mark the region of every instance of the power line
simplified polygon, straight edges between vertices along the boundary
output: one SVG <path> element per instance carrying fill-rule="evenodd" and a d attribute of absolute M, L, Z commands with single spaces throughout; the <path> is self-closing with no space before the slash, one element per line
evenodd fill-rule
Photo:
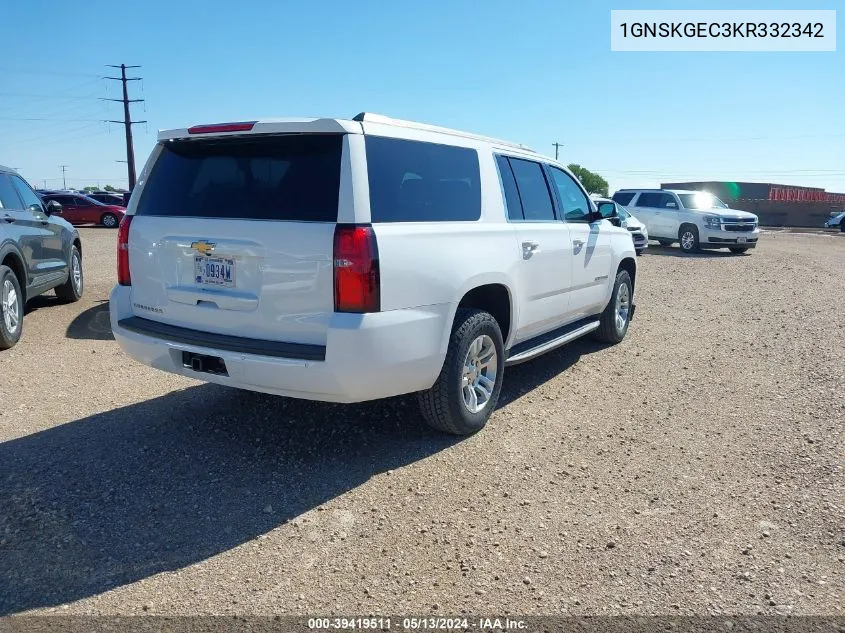
<path fill-rule="evenodd" d="M 10 67 L 0 66 L 0 71 L 24 74 L 41 74 L 63 76 L 81 76 L 102 78 L 103 76 L 92 73 L 74 72 L 27 69 L 16 67 Z"/>
<path fill-rule="evenodd" d="M 0 120 L 19 121 L 50 121 L 73 122 L 103 122 L 103 119 L 88 119 L 58 118 L 49 118 L 27 117 L 0 117 Z M 118 122 L 122 124 L 122 121 Z"/>
<path fill-rule="evenodd" d="M 124 121 L 108 121 L 115 123 L 123 123 L 125 128 L 128 181 L 130 192 L 136 184 L 136 174 L 132 130 L 132 125 L 136 123 L 145 123 L 148 121 L 132 121 L 130 114 L 130 103 L 144 102 L 144 99 L 129 99 L 128 94 L 127 82 L 132 81 L 142 81 L 141 77 L 127 77 L 126 72 L 127 68 L 140 68 L 140 66 L 129 66 L 122 64 L 118 66 L 112 65 L 107 66 L 121 69 L 121 77 L 105 77 L 105 79 L 112 80 L 121 81 L 123 97 L 122 99 L 106 99 L 110 101 L 119 101 L 123 103 L 124 117 Z"/>

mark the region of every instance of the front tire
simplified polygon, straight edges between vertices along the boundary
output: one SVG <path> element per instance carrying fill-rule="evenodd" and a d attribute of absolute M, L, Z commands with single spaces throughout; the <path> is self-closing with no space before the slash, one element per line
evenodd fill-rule
<path fill-rule="evenodd" d="M 62 301 L 70 303 L 78 301 L 82 296 L 84 288 L 84 280 L 81 256 L 76 246 L 73 246 L 71 250 L 68 278 L 64 284 L 55 288 L 55 295 Z"/>
<path fill-rule="evenodd" d="M 504 346 L 500 327 L 491 314 L 480 310 L 459 309 L 456 316 L 442 370 L 433 386 L 428 390 L 418 394 L 420 409 L 427 424 L 433 429 L 455 435 L 470 435 L 482 429 L 486 424 L 496 405 L 501 391 L 504 369 Z"/>
<path fill-rule="evenodd" d="M 682 225 L 679 231 L 679 239 L 681 251 L 685 253 L 694 253 L 699 251 L 699 236 L 698 229 L 695 225 L 685 224 L 687 225 Z"/>
<path fill-rule="evenodd" d="M 10 349 L 20 340 L 23 326 L 24 296 L 21 291 L 20 284 L 14 272 L 8 267 L 0 264 L 0 350 Z"/>
<path fill-rule="evenodd" d="M 119 223 L 117 216 L 111 213 L 105 213 L 101 219 L 101 225 L 106 228 L 116 228 Z"/>
<path fill-rule="evenodd" d="M 615 344 L 621 342 L 625 336 L 630 323 L 630 318 L 633 305 L 633 285 L 628 271 L 620 270 L 617 274 L 610 301 L 601 315 L 599 328 L 595 330 L 593 335 L 596 340 L 606 343 Z"/>

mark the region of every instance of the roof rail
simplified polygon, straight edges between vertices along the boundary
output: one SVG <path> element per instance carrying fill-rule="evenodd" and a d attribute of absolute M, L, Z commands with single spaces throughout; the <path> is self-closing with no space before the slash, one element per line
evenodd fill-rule
<path fill-rule="evenodd" d="M 374 113 L 362 112 L 354 116 L 352 120 L 359 122 L 368 122 L 433 132 L 477 140 L 501 146 L 516 148 L 524 151 L 536 153 L 535 151 L 526 145 L 448 128 L 431 125 L 407 120 L 397 119 Z"/>

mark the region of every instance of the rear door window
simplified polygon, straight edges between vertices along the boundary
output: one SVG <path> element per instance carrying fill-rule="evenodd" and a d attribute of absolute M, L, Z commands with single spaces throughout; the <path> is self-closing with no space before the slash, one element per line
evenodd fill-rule
<path fill-rule="evenodd" d="M 674 199 L 673 196 L 667 193 L 655 192 L 644 192 L 640 194 L 635 206 L 639 207 L 660 208 L 677 208 L 677 204 Z"/>
<path fill-rule="evenodd" d="M 501 155 L 496 155 L 496 161 L 502 185 L 508 218 L 513 221 L 523 220 L 524 216 L 521 202 L 515 179 L 508 158 Z"/>
<path fill-rule="evenodd" d="M 477 221 L 481 215 L 481 195 L 478 153 L 473 149 L 423 142 L 367 135 L 365 139 L 370 196 L 371 222 L 388 222 Z"/>
<path fill-rule="evenodd" d="M 511 157 L 509 161 L 513 171 L 522 205 L 525 221 L 554 221 L 555 217 L 551 194 L 541 165 L 535 162 Z"/>
<path fill-rule="evenodd" d="M 612 200 L 618 204 L 622 206 L 626 206 L 630 203 L 634 196 L 636 192 L 618 192 L 613 195 Z"/>
<path fill-rule="evenodd" d="M 278 136 L 258 136 L 243 138 L 188 139 L 165 142 L 144 188 L 136 211 L 137 215 L 270 220 L 333 222 L 337 221 L 342 147 L 342 135 L 318 135 L 297 134 Z"/>

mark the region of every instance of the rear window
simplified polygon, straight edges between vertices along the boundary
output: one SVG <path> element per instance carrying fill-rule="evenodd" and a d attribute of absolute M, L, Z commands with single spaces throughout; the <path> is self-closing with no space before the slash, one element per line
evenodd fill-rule
<path fill-rule="evenodd" d="M 384 222 L 476 221 L 481 216 L 481 198 L 478 153 L 472 149 L 422 142 L 372 136 L 367 136 L 365 141 L 370 192 L 371 222 Z"/>
<path fill-rule="evenodd" d="M 626 206 L 630 203 L 634 196 L 636 192 L 617 192 L 612 196 L 612 200 L 618 204 L 622 206 Z"/>
<path fill-rule="evenodd" d="M 166 142 L 144 188 L 136 210 L 137 215 L 273 220 L 331 222 L 337 221 L 342 145 L 342 135 L 289 135 L 173 141 Z"/>

